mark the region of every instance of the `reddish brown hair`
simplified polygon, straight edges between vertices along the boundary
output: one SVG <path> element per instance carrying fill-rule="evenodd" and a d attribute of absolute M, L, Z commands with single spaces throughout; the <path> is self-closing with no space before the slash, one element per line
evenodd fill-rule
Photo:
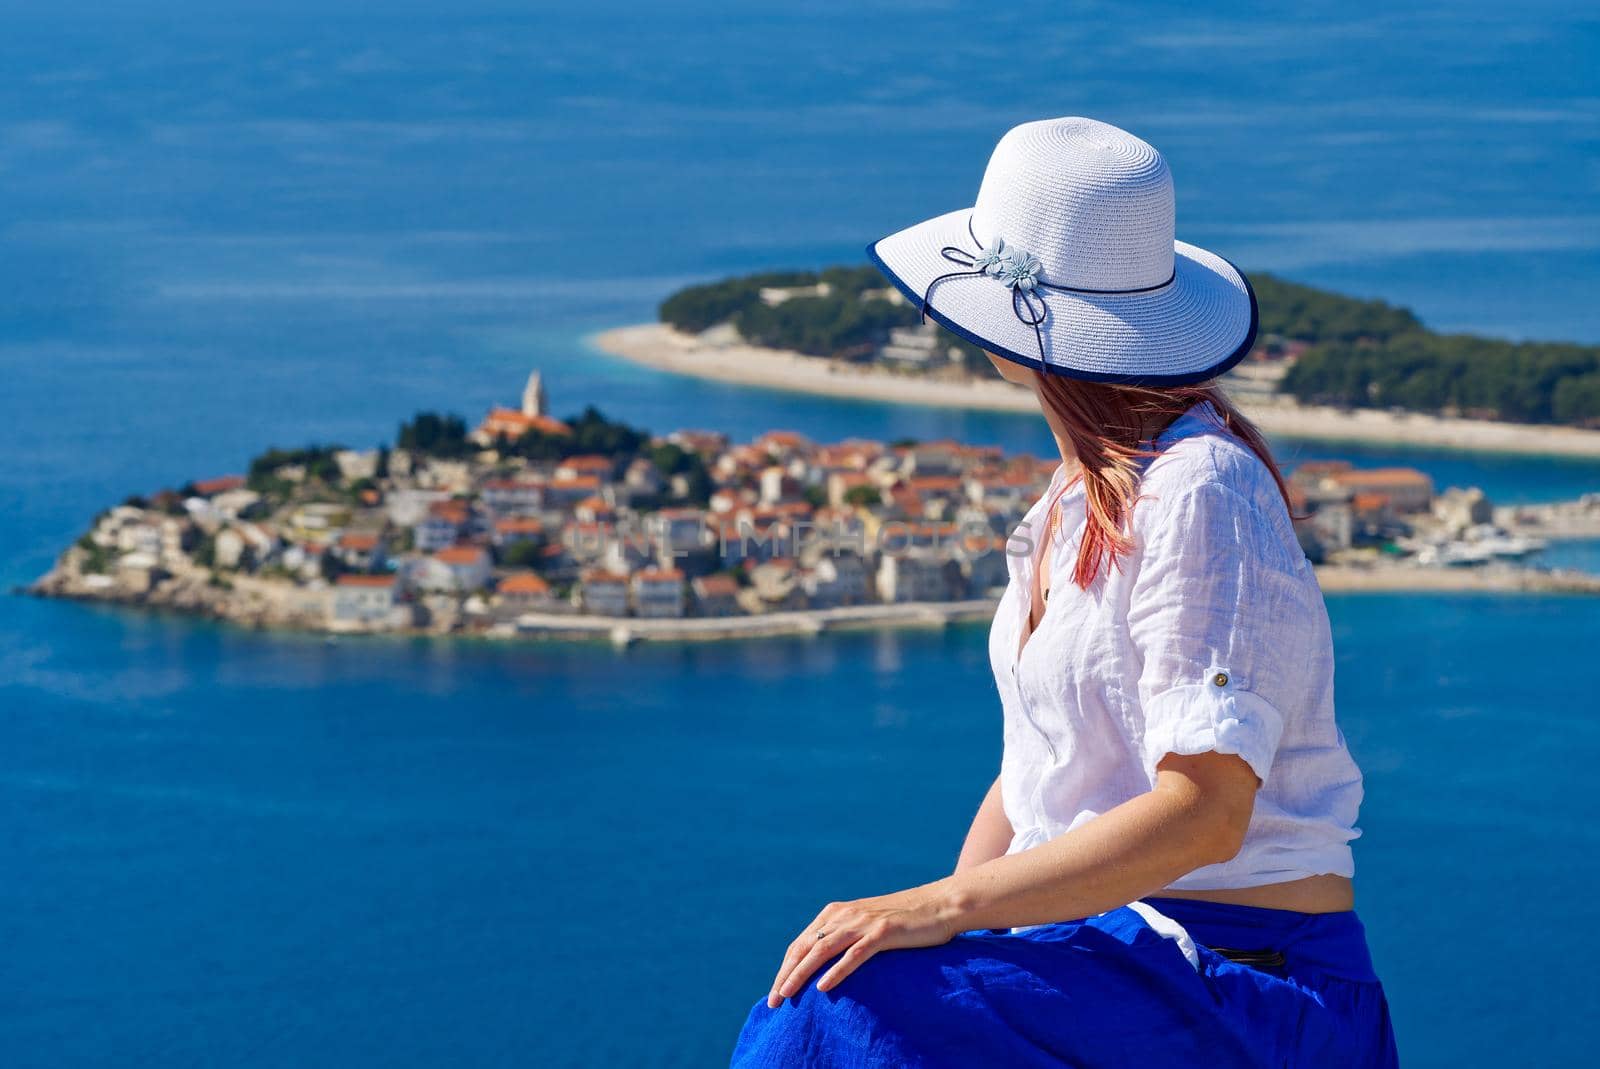
<path fill-rule="evenodd" d="M 1118 568 L 1121 556 L 1133 548 L 1127 524 L 1138 495 L 1141 461 L 1154 453 L 1142 443 L 1157 435 L 1195 403 L 1210 401 L 1227 429 L 1249 447 L 1267 466 L 1288 506 L 1288 487 L 1263 435 L 1231 402 L 1214 382 L 1189 386 L 1154 388 L 1095 383 L 1037 372 L 1037 390 L 1055 425 L 1075 451 L 1085 492 L 1087 523 L 1072 575 L 1073 582 L 1086 589 L 1108 564 Z"/>

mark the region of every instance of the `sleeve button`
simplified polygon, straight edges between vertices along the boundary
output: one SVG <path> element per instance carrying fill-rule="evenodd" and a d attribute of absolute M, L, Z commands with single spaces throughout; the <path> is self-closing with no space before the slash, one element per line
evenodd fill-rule
<path fill-rule="evenodd" d="M 1224 672 L 1219 672 L 1214 675 L 1212 682 L 1218 687 L 1225 687 L 1229 682 L 1229 676 Z"/>

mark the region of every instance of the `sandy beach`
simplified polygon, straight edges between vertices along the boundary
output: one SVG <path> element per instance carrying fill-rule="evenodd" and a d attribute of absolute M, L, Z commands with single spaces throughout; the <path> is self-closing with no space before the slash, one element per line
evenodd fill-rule
<path fill-rule="evenodd" d="M 1032 395 L 997 378 L 966 381 L 937 380 L 912 373 L 901 373 L 742 344 L 712 345 L 661 324 L 643 324 L 607 330 L 589 339 L 601 351 L 648 367 L 721 382 L 829 396 L 916 405 L 1019 412 L 1034 411 Z M 1600 458 L 1600 430 L 1495 422 L 1373 410 L 1347 410 L 1282 401 L 1269 404 L 1242 402 L 1241 407 L 1265 432 L 1279 437 L 1374 443 L 1393 443 L 1478 452 Z"/>

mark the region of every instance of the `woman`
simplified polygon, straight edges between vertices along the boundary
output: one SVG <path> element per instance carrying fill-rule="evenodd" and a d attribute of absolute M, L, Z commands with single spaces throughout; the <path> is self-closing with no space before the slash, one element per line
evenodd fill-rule
<path fill-rule="evenodd" d="M 1292 528 L 1285 485 L 1262 438 L 1210 382 L 1250 351 L 1256 331 L 1256 302 L 1245 278 L 1223 258 L 1174 240 L 1173 182 L 1161 155 L 1131 134 L 1088 119 L 1030 122 L 1007 133 L 993 153 L 974 206 L 910 227 L 871 246 L 872 259 L 925 314 L 984 349 L 1005 379 L 1033 388 L 1064 460 L 1007 545 L 1010 582 L 991 627 L 990 654 L 1003 709 L 1004 757 L 950 876 L 898 893 L 826 906 L 789 946 L 767 998 L 751 1011 L 733 1058 L 734 1066 L 1387 1066 L 1397 1063 L 1387 1009 L 1353 906 L 1351 850 L 1362 780 L 1334 720 L 1331 637 L 1321 594 Z"/>

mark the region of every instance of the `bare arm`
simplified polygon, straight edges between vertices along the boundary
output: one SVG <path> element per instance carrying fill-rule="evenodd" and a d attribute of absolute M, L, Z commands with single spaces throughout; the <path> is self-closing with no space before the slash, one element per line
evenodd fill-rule
<path fill-rule="evenodd" d="M 981 928 L 1005 928 L 1091 916 L 1153 894 L 1194 869 L 1233 858 L 1243 843 L 1259 781 L 1240 757 L 1210 752 L 1191 756 L 1169 755 L 1160 763 L 1155 787 L 1065 834 L 1019 853 L 993 858 L 926 885 L 888 895 L 827 906 L 790 947 L 769 996 L 770 1006 L 796 994 L 823 962 L 843 953 L 816 986 L 827 991 L 879 950 L 941 944 L 961 932 Z"/>
<path fill-rule="evenodd" d="M 1006 853 L 1014 835 L 1014 830 L 1005 814 L 1001 800 L 1000 781 L 997 777 L 986 793 L 977 811 L 967 834 L 955 868 L 957 874 L 1002 856 Z"/>
<path fill-rule="evenodd" d="M 1257 780 L 1242 758 L 1212 753 L 1190 756 L 1169 755 L 1158 767 L 1157 786 L 1072 831 L 1018 854 L 1000 857 L 927 886 L 956 932 L 979 928 L 1002 928 L 1091 916 L 1155 893 L 1197 868 L 1231 859 L 1240 850 L 1252 811 Z"/>

